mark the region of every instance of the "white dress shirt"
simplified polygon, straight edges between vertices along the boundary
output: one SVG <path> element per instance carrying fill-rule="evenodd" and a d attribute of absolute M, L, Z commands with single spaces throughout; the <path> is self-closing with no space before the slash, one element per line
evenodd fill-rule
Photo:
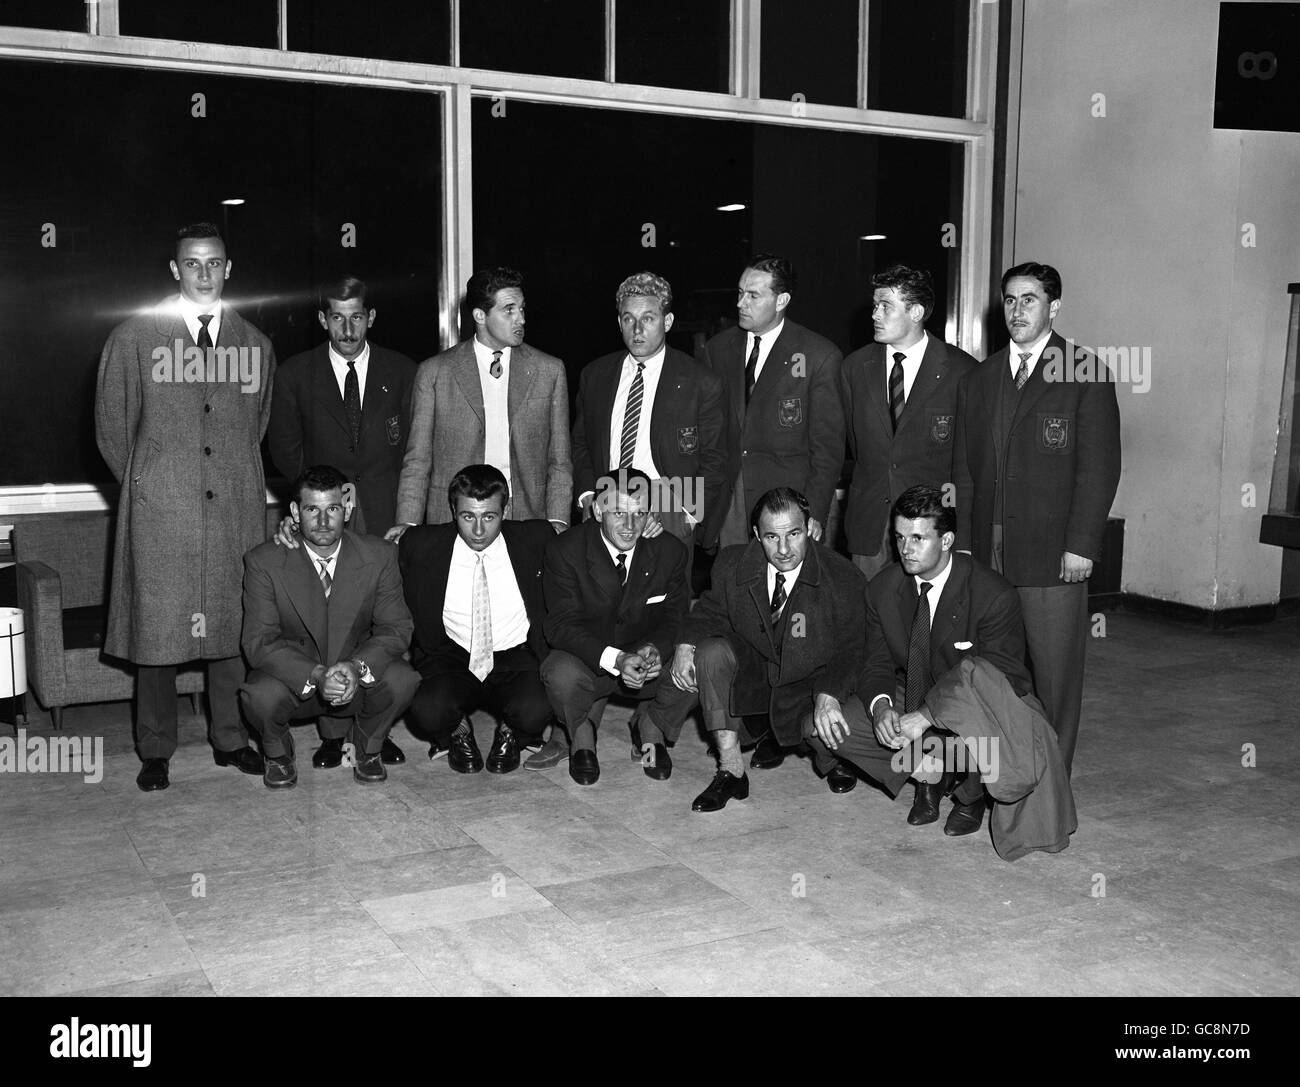
<path fill-rule="evenodd" d="M 442 617 L 446 635 L 468 652 L 471 646 L 473 593 L 478 557 L 482 555 L 489 590 L 493 651 L 498 652 L 515 647 L 526 640 L 530 626 L 525 604 L 519 588 L 504 536 L 499 536 L 483 552 L 476 552 L 458 535 L 453 545 Z"/>
<path fill-rule="evenodd" d="M 892 345 L 885 344 L 886 355 L 885 378 L 885 388 L 886 404 L 890 403 L 889 379 L 895 360 L 894 355 L 900 351 L 905 355 L 902 362 L 904 401 L 909 400 L 917 376 L 919 372 L 928 343 L 928 334 L 923 333 L 920 340 L 908 348 L 902 348 Z"/>
<path fill-rule="evenodd" d="M 622 650 L 615 646 L 607 646 L 602 653 L 599 662 L 602 669 L 613 675 L 618 675 L 619 671 L 615 664 L 617 657 Z M 626 554 L 625 564 L 630 575 L 636 549 L 635 545 L 631 551 L 621 552 L 601 533 L 600 538 L 610 556 L 611 563 L 616 565 L 618 554 Z"/>
<path fill-rule="evenodd" d="M 485 443 L 484 461 L 502 472 L 507 481 L 511 481 L 508 394 L 512 349 L 508 346 L 501 351 L 502 376 L 494 379 L 490 374 L 494 351 L 482 343 L 475 334 L 473 343 L 479 374 L 484 405 Z"/>
<path fill-rule="evenodd" d="M 345 387 L 348 368 L 348 361 L 336 351 L 331 342 L 328 348 L 329 360 L 342 398 L 346 396 Z M 358 383 L 361 404 L 364 405 L 370 350 L 370 346 L 367 342 L 358 356 L 354 360 Z"/>
<path fill-rule="evenodd" d="M 1034 344 L 1027 346 L 1023 346 L 1012 341 L 1008 346 L 1008 364 L 1013 380 L 1020 367 L 1021 361 L 1020 354 L 1030 352 L 1030 357 L 1026 360 L 1029 377 L 1033 375 L 1046 344 L 1051 334 L 1051 328 Z"/>
<path fill-rule="evenodd" d="M 928 580 L 932 587 L 927 594 L 929 617 L 929 624 L 932 631 L 934 617 L 939 601 L 951 573 L 953 565 L 951 553 L 946 553 L 945 558 L 945 565 L 939 573 Z M 880 694 L 873 699 L 868 708 L 868 715 L 871 716 L 877 703 L 881 698 L 888 699 L 892 705 L 892 697 L 886 694 Z M 920 587 L 926 579 L 916 576 L 913 578 L 919 598 L 920 592 Z"/>
<path fill-rule="evenodd" d="M 760 336 L 759 354 L 755 371 L 755 384 L 756 384 L 774 344 L 781 334 L 784 326 L 784 318 L 779 323 L 766 333 Z M 744 361 L 746 365 L 753 349 L 754 335 L 752 331 L 746 333 L 746 337 L 744 353 Z"/>
<path fill-rule="evenodd" d="M 222 320 L 222 303 L 219 299 L 211 308 L 205 308 L 181 295 L 179 299 L 179 312 L 187 327 L 193 340 L 197 344 L 202 325 L 198 317 L 205 313 L 211 313 L 213 318 L 208 324 L 208 331 L 214 346 L 218 341 L 219 332 Z"/>
<path fill-rule="evenodd" d="M 780 571 L 784 578 L 784 587 L 788 601 L 802 569 L 802 562 L 797 566 L 788 572 Z M 774 566 L 769 562 L 766 566 L 767 599 L 770 604 L 775 587 L 775 579 L 778 572 Z"/>
<path fill-rule="evenodd" d="M 644 472 L 652 481 L 660 477 L 653 460 L 650 442 L 650 425 L 656 391 L 662 372 L 666 346 L 645 361 L 642 373 L 644 389 L 632 466 Z M 636 373 L 638 361 L 629 354 L 624 359 L 614 401 L 611 422 L 608 464 L 615 467 L 620 466 L 622 432 L 627 403 Z"/>

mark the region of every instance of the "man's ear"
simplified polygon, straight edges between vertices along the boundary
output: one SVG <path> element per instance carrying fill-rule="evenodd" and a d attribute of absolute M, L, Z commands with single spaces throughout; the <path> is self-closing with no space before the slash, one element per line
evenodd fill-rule
<path fill-rule="evenodd" d="M 177 263 L 174 259 L 169 262 L 169 267 L 174 278 L 178 283 L 180 280 L 180 272 Z"/>
<path fill-rule="evenodd" d="M 301 524 L 301 514 L 298 502 L 296 500 L 292 500 L 289 507 L 291 518 L 295 524 Z"/>
<path fill-rule="evenodd" d="M 670 331 L 672 327 L 674 318 L 674 314 L 670 312 L 664 316 L 664 328 L 665 332 Z"/>
<path fill-rule="evenodd" d="M 318 310 L 317 314 L 318 320 L 322 328 L 328 332 L 329 328 L 328 324 L 327 317 L 324 311 Z"/>
<path fill-rule="evenodd" d="M 944 552 L 950 551 L 955 543 L 955 533 L 950 531 L 943 533 L 941 540 L 941 547 Z"/>
<path fill-rule="evenodd" d="M 781 292 L 776 297 L 776 309 L 779 314 L 783 314 L 790 303 L 792 299 L 792 295 L 788 292 Z"/>
<path fill-rule="evenodd" d="M 471 315 L 473 320 L 476 325 L 481 326 L 486 324 L 486 311 L 478 307 L 471 309 Z"/>
<path fill-rule="evenodd" d="M 356 507 L 356 492 L 354 483 L 349 482 L 344 484 L 342 490 L 342 494 L 344 506 L 344 519 L 346 524 L 351 519 Z"/>

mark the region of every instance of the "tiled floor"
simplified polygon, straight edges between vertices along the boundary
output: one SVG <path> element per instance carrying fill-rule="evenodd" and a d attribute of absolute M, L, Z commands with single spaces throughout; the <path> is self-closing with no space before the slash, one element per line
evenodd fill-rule
<path fill-rule="evenodd" d="M 1093 642 L 1075 783 L 1081 827 L 1064 854 L 999 861 L 985 832 L 962 840 L 905 825 L 906 798 L 895 804 L 865 783 L 846 796 L 832 796 L 802 759 L 752 776 L 752 797 L 714 815 L 691 814 L 689 803 L 710 777 L 713 763 L 697 730 L 682 737 L 670 782 L 651 783 L 628 757 L 626 709 L 611 709 L 602 731 L 600 783 L 579 788 L 561 766 L 543 773 L 459 776 L 398 728 L 408 759 L 383 787 L 359 787 L 346 770 L 312 771 L 313 729 L 299 730 L 300 786 L 280 794 L 213 762 L 199 722 L 186 716 L 168 792 L 139 793 L 126 704 L 69 709 L 66 730 L 105 737 L 106 771 L 97 785 L 72 775 L 0 773 L 0 994 L 956 994 L 1279 994 L 1300 992 L 1300 828 L 1296 783 L 1300 778 L 1300 619 L 1219 634 L 1112 613 L 1104 637 Z M 34 716 L 28 734 L 48 736 L 48 718 Z M 480 717 L 475 728 L 486 747 L 492 723 Z M 1243 766 L 1243 747 L 1253 745 L 1255 767 Z"/>

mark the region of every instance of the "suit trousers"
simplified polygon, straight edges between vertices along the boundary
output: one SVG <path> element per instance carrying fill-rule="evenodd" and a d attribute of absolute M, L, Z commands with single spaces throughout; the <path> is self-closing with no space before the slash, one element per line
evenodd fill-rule
<path fill-rule="evenodd" d="M 140 759 L 172 757 L 177 746 L 176 667 L 139 665 L 136 676 L 136 738 Z M 245 667 L 242 656 L 207 660 L 207 690 L 211 721 L 209 739 L 216 750 L 225 752 L 237 750 L 249 744 L 249 735 L 240 716 L 237 689 L 244 679 Z"/>
<path fill-rule="evenodd" d="M 540 673 L 536 656 L 526 643 L 494 653 L 492 671 L 481 681 L 466 668 L 442 670 L 422 676 L 419 688 L 407 712 L 407 728 L 419 738 L 445 748 L 462 719 L 481 709 L 491 713 L 510 729 L 527 737 L 539 736 L 552 719 L 552 710 Z"/>
<path fill-rule="evenodd" d="M 661 691 L 647 712 L 650 719 L 670 743 L 676 741 L 686 718 L 695 706 L 700 706 L 705 727 L 709 731 L 734 731 L 738 733 L 742 744 L 750 744 L 770 727 L 767 717 L 733 716 L 730 711 L 731 693 L 739 665 L 735 647 L 728 637 L 703 638 L 696 646 L 695 661 L 697 692 L 680 691 L 667 675 L 661 677 Z M 770 699 L 771 690 L 764 685 L 764 689 Z"/>
<path fill-rule="evenodd" d="M 752 536 L 750 521 L 750 510 L 746 508 L 744 472 L 742 468 L 734 482 L 727 510 L 719 534 L 719 548 L 723 547 L 747 543 Z"/>
<path fill-rule="evenodd" d="M 620 678 L 603 671 L 594 672 L 579 658 L 565 651 L 552 650 L 542 665 L 541 674 L 552 708 L 568 734 L 573 750 L 595 750 L 595 732 L 610 696 L 617 695 L 642 702 L 657 698 L 664 685 L 673 686 L 665 668 L 657 678 L 638 689 L 628 688 Z"/>
<path fill-rule="evenodd" d="M 862 700 L 855 694 L 842 703 L 841 709 L 849 728 L 848 736 L 832 752 L 813 731 L 811 714 L 803 721 L 803 729 L 813 754 L 814 765 L 821 776 L 833 768 L 837 759 L 850 762 L 883 787 L 891 797 L 896 797 L 912 775 L 907 765 L 919 765 L 920 744 L 915 745 L 910 764 L 906 759 L 907 753 L 885 747 L 876 739 L 871 718 Z M 967 773 L 954 791 L 953 796 L 958 803 L 971 804 L 983 796 L 983 787 L 976 773 Z M 932 727 L 921 740 L 942 735 Z M 945 765 L 947 771 L 955 768 Z"/>
<path fill-rule="evenodd" d="M 326 739 L 341 739 L 349 735 L 359 752 L 378 754 L 393 722 L 409 705 L 419 686 L 419 675 L 401 659 L 390 663 L 383 676 L 370 686 L 361 685 L 349 703 L 335 707 L 323 699 L 318 687 L 308 699 L 302 699 L 279 679 L 259 670 L 252 670 L 238 693 L 249 721 L 261 736 L 263 753 L 269 757 L 293 756 L 294 748 L 290 727 L 293 722 L 319 717 L 321 735 Z"/>

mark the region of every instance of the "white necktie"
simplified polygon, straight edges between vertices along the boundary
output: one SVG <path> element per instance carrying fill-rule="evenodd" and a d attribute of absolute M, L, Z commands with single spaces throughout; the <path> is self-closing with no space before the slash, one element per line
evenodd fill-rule
<path fill-rule="evenodd" d="M 493 669 L 493 642 L 490 598 L 483 557 L 480 553 L 477 558 L 472 597 L 471 626 L 471 642 L 469 656 L 469 668 L 472 674 L 482 682 Z"/>

